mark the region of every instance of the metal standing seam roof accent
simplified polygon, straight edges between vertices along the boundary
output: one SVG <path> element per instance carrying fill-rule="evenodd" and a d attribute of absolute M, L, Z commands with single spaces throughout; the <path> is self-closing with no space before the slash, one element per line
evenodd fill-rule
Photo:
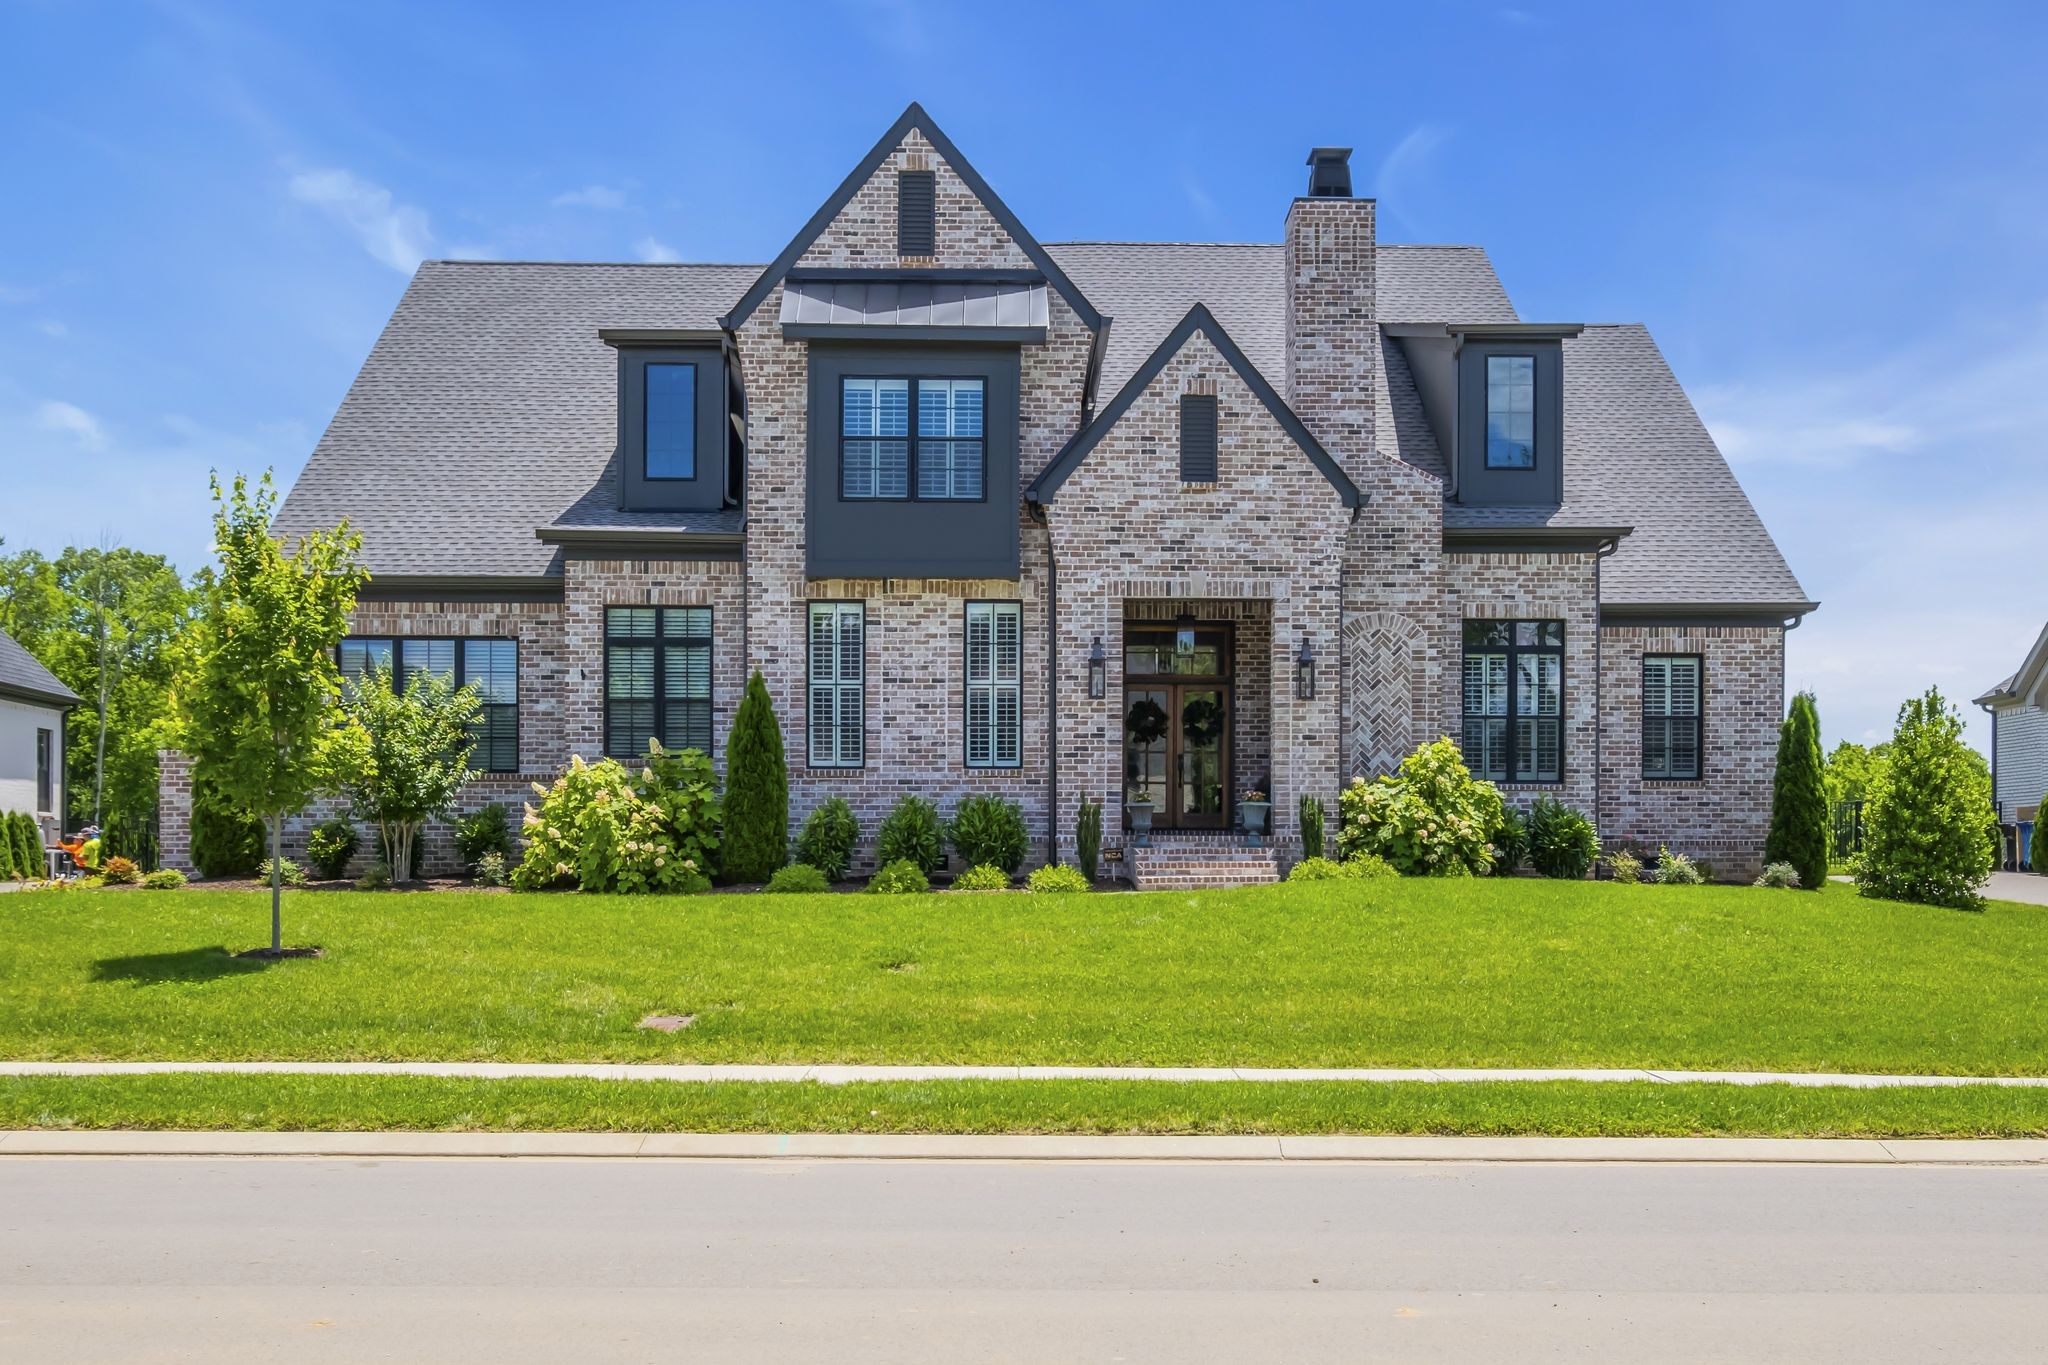
<path fill-rule="evenodd" d="M 1006 284 L 907 279 L 884 281 L 825 280 L 785 283 L 779 320 L 784 324 L 821 324 L 865 326 L 1046 328 L 1048 324 L 1047 286 L 1043 282 Z"/>
<path fill-rule="evenodd" d="M 60 707 L 80 703 L 81 699 L 23 646 L 5 631 L 0 631 L 0 694 L 50 703 Z"/>

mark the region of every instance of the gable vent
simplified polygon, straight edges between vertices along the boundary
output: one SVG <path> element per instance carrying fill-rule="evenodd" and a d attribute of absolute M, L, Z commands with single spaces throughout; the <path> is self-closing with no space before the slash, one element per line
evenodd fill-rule
<path fill-rule="evenodd" d="M 1218 401 L 1214 394 L 1187 393 L 1180 397 L 1180 466 L 1182 483 L 1213 484 L 1218 481 Z"/>
<path fill-rule="evenodd" d="M 907 170 L 898 173 L 898 255 L 909 257 L 929 257 L 935 255 L 935 172 L 928 170 Z"/>

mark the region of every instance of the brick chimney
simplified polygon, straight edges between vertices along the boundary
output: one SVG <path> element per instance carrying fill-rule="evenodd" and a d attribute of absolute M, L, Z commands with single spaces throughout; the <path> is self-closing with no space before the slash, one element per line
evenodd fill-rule
<path fill-rule="evenodd" d="M 1310 176 L 1307 195 L 1293 200 L 1286 219 L 1285 238 L 1288 288 L 1286 386 L 1288 403 L 1344 467 L 1355 475 L 1374 443 L 1374 395 L 1378 354 L 1375 294 L 1375 201 L 1352 196 L 1348 148 L 1316 148 L 1309 155 Z"/>

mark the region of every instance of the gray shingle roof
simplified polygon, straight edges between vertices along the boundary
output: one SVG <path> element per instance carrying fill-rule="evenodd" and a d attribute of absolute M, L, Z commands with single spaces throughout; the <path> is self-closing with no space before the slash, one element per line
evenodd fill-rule
<path fill-rule="evenodd" d="M 415 276 L 276 518 L 280 535 L 331 526 L 345 517 L 364 535 L 363 561 L 373 574 L 536 577 L 555 571 L 557 552 L 534 534 L 583 502 L 609 466 L 616 446 L 616 354 L 597 337 L 598 328 L 710 328 L 759 275 L 761 266 L 630 265 L 426 262 Z"/>
<path fill-rule="evenodd" d="M 0 631 L 0 692 L 48 701 L 54 704 L 76 704 L 81 699 L 54 675 L 23 646 L 4 631 Z"/>

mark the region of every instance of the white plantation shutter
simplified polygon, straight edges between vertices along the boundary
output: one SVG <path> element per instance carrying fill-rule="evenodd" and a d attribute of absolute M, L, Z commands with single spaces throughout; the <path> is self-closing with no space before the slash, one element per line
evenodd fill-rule
<path fill-rule="evenodd" d="M 1014 603 L 970 602 L 966 606 L 965 691 L 965 760 L 968 767 L 1012 767 L 1021 765 L 1021 605 Z"/>
<path fill-rule="evenodd" d="M 1700 719 L 1703 684 L 1701 661 L 1695 656 L 1645 656 L 1643 663 L 1642 772 L 1646 779 L 1691 780 L 1700 777 L 1701 759 Z"/>
<path fill-rule="evenodd" d="M 857 603 L 812 603 L 809 612 L 809 762 L 814 767 L 860 767 L 864 761 L 864 607 Z"/>

